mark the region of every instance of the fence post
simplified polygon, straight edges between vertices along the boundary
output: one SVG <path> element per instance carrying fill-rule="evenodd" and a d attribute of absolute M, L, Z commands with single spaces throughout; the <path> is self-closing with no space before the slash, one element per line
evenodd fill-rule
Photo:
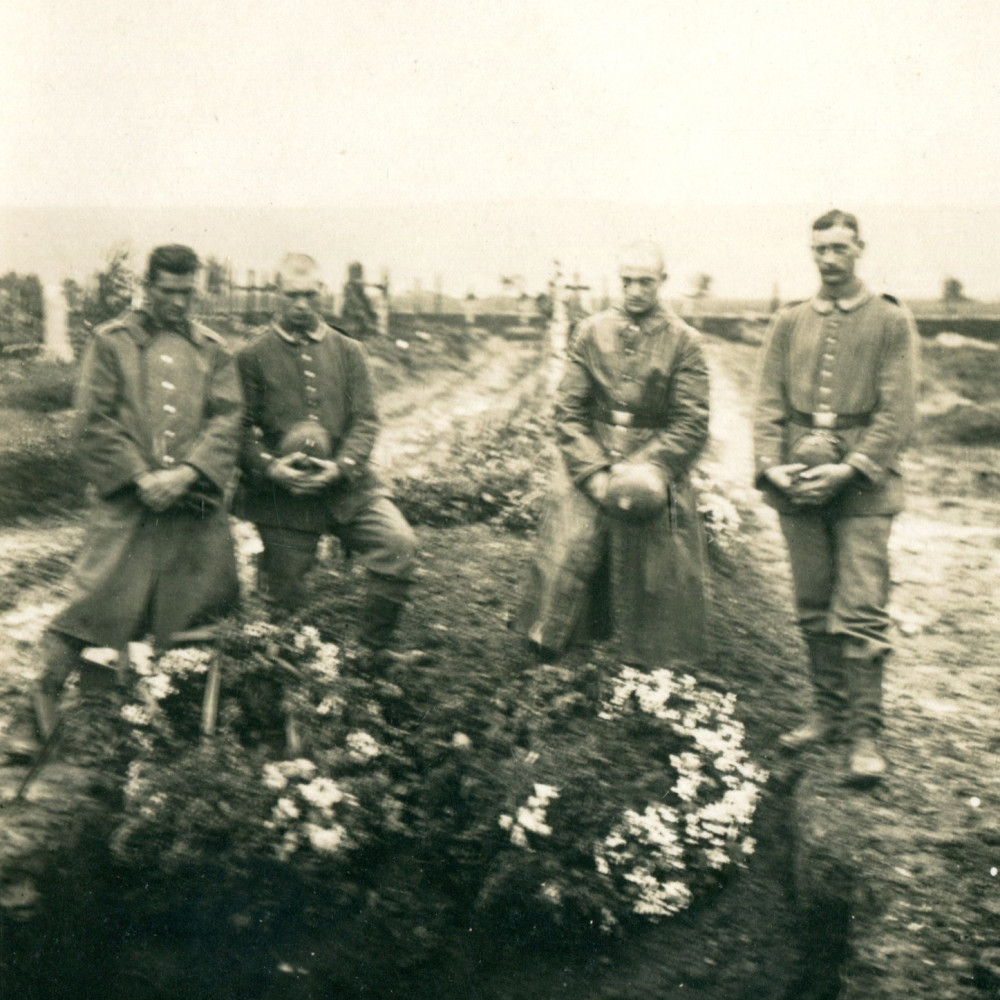
<path fill-rule="evenodd" d="M 59 362 L 70 362 L 75 358 L 69 336 L 67 304 L 61 287 L 57 284 L 50 283 L 43 286 L 43 298 L 44 330 L 43 339 L 45 354 Z"/>

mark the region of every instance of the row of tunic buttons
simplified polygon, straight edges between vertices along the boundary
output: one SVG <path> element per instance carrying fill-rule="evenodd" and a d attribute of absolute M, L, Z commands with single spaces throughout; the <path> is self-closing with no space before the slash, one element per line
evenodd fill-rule
<path fill-rule="evenodd" d="M 309 383 L 306 385 L 307 401 L 310 411 L 308 415 L 310 420 L 318 421 L 319 417 L 315 410 L 315 397 L 317 390 L 314 384 Z M 303 369 L 303 374 L 306 379 L 315 379 L 315 372 L 309 369 Z M 302 361 L 306 363 L 310 363 L 314 360 L 311 355 L 303 352 L 300 356 Z"/>
<path fill-rule="evenodd" d="M 835 359 L 835 351 L 837 340 L 833 332 L 838 326 L 837 320 L 833 318 L 827 321 L 827 327 L 829 331 L 826 336 L 824 342 L 825 351 L 823 357 L 824 366 L 821 370 L 819 392 L 821 398 L 818 405 L 819 411 L 829 411 L 831 407 L 828 398 L 832 392 L 832 388 L 829 384 L 833 376 L 832 369 L 829 364 Z"/>
<path fill-rule="evenodd" d="M 168 467 L 175 464 L 175 458 L 166 451 L 161 460 L 163 465 Z M 164 379 L 161 383 L 161 387 L 169 392 L 173 392 L 176 388 L 175 384 Z M 177 408 L 173 404 L 165 403 L 163 407 L 164 412 L 172 415 L 177 412 Z M 160 355 L 160 359 L 163 363 L 168 365 L 173 364 L 173 360 L 172 356 L 166 355 Z M 168 441 L 176 437 L 176 433 L 172 430 L 168 429 L 164 431 L 164 437 Z"/>

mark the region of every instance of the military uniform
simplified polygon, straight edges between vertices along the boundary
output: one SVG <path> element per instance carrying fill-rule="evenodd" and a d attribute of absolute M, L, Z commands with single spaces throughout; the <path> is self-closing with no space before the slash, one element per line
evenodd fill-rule
<path fill-rule="evenodd" d="M 262 566 L 266 592 L 278 602 L 294 609 L 304 598 L 304 576 L 313 565 L 320 536 L 329 532 L 339 538 L 350 555 L 357 557 L 369 572 L 368 617 L 384 619 L 380 627 L 387 636 L 405 599 L 415 570 L 415 535 L 368 464 L 378 429 L 374 387 L 362 345 L 321 322 L 305 335 L 291 334 L 275 321 L 237 355 L 246 403 L 242 458 L 243 478 L 237 495 L 236 514 L 255 523 L 264 547 Z M 321 494 L 298 497 L 267 478 L 266 469 L 280 452 L 283 436 L 306 420 L 321 427 L 342 475 Z"/>
<path fill-rule="evenodd" d="M 49 628 L 86 645 L 117 647 L 148 632 L 164 643 L 173 634 L 231 613 L 239 600 L 236 566 L 226 507 L 234 483 L 243 402 L 235 362 L 220 336 L 198 323 L 188 323 L 183 332 L 158 328 L 150 315 L 138 309 L 96 329 L 84 359 L 77 398 L 79 454 L 84 473 L 98 494 L 74 571 L 69 604 Z M 142 473 L 175 467 L 182 462 L 195 468 L 200 478 L 183 502 L 156 513 L 140 501 L 134 483 Z"/>
<path fill-rule="evenodd" d="M 916 329 L 909 311 L 889 296 L 875 296 L 863 286 L 851 297 L 834 301 L 821 297 L 788 306 L 777 313 L 762 354 L 755 419 L 756 484 L 779 515 L 790 558 L 799 625 L 810 648 L 814 680 L 821 709 L 841 716 L 850 701 L 853 726 L 874 729 L 880 724 L 881 663 L 891 648 L 887 608 L 889 587 L 888 540 L 892 519 L 903 507 L 903 478 L 900 457 L 914 431 L 919 347 Z M 817 443 L 826 456 L 803 464 L 847 463 L 856 473 L 841 492 L 820 507 L 799 508 L 771 485 L 765 474 L 771 467 L 798 462 Z"/>
<path fill-rule="evenodd" d="M 704 651 L 703 538 L 688 470 L 706 443 L 708 430 L 708 375 L 698 333 L 659 305 L 637 320 L 616 308 L 583 320 L 574 339 L 556 399 L 556 430 L 562 461 L 542 526 L 523 601 L 511 625 L 540 649 L 560 653 L 575 639 L 619 633 L 625 661 L 649 667 L 662 666 L 675 658 L 698 656 Z M 669 504 L 650 521 L 635 524 L 617 520 L 582 490 L 588 477 L 619 462 L 653 464 L 669 485 Z"/>

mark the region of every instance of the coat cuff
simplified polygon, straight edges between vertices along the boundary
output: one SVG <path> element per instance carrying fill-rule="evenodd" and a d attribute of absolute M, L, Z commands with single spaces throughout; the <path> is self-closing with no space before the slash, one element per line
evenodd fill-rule
<path fill-rule="evenodd" d="M 576 473 L 573 477 L 573 484 L 579 487 L 596 472 L 610 470 L 610 464 L 606 462 L 602 462 L 589 465 Z"/>
<path fill-rule="evenodd" d="M 766 477 L 767 471 L 777 465 L 780 464 L 778 460 L 768 457 L 757 457 L 755 464 L 754 486 L 758 489 L 764 488 L 769 482 Z"/>
<path fill-rule="evenodd" d="M 876 486 L 880 486 L 886 477 L 886 471 L 861 452 L 850 452 L 843 461 L 856 469 Z"/>

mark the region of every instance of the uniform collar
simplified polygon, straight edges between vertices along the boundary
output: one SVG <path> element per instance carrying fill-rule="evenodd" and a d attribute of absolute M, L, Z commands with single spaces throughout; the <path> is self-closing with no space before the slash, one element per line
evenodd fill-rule
<path fill-rule="evenodd" d="M 138 308 L 127 311 L 119 320 L 125 327 L 136 342 L 144 347 L 159 333 L 174 333 L 187 339 L 197 346 L 201 346 L 204 341 L 203 335 L 199 332 L 196 324 L 189 320 L 185 321 L 183 328 L 176 330 L 161 327 L 155 321 L 151 313 L 144 309 Z"/>
<path fill-rule="evenodd" d="M 616 307 L 622 321 L 631 327 L 637 328 L 644 334 L 658 330 L 669 322 L 670 317 L 662 305 L 658 303 L 648 312 L 638 318 L 634 317 L 621 306 Z"/>
<path fill-rule="evenodd" d="M 277 320 L 273 320 L 271 325 L 277 334 L 287 343 L 298 346 L 306 339 L 316 342 L 322 341 L 325 337 L 328 331 L 328 327 L 320 320 L 312 330 L 305 332 L 304 337 L 292 333 L 284 329 Z"/>
<path fill-rule="evenodd" d="M 817 312 L 824 315 L 832 313 L 835 307 L 842 312 L 850 312 L 858 308 L 871 298 L 871 293 L 863 283 L 856 294 L 852 297 L 833 300 L 823 297 L 817 293 L 811 300 L 812 308 Z"/>

